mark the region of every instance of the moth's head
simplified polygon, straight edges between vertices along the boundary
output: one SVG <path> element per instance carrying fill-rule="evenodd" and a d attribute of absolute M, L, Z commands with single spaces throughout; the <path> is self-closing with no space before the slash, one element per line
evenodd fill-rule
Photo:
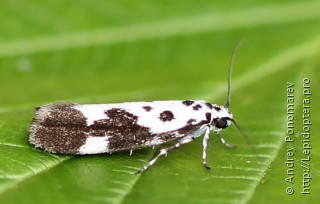
<path fill-rule="evenodd" d="M 215 131 L 219 131 L 226 128 L 231 125 L 231 124 L 233 120 L 233 116 L 229 109 L 224 106 L 221 106 L 214 110 L 215 111 L 211 114 L 215 117 L 212 118 L 211 124 L 211 128 Z"/>

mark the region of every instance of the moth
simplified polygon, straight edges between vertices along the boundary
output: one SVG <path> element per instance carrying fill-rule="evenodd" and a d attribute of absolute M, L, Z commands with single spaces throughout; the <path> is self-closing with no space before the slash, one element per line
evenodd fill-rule
<path fill-rule="evenodd" d="M 163 155 L 167 155 L 168 152 L 190 142 L 204 134 L 203 143 L 202 163 L 205 168 L 210 169 L 206 162 L 207 154 L 206 152 L 208 141 L 210 137 L 210 132 L 214 132 L 223 145 L 229 148 L 237 147 L 228 143 L 220 136 L 220 131 L 228 127 L 232 122 L 241 133 L 242 133 L 229 110 L 231 90 L 231 76 L 235 53 L 237 47 L 233 51 L 230 63 L 228 77 L 228 88 L 227 101 L 225 105 L 221 106 L 200 100 L 184 100 L 141 102 L 132 102 L 105 104 L 79 104 L 64 102 L 49 104 L 35 108 L 35 115 L 29 129 L 30 134 L 29 139 L 30 143 L 50 153 L 59 153 L 81 155 L 92 154 L 111 153 L 126 150 L 130 150 L 131 155 L 132 150 L 155 146 L 174 141 L 174 145 L 161 149 L 159 154 L 152 159 L 142 168 L 137 173 L 143 172 L 151 166 Z"/>

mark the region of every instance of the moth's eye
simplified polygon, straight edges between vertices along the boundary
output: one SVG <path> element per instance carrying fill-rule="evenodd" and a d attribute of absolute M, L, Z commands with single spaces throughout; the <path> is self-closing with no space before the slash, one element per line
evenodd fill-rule
<path fill-rule="evenodd" d="M 217 119 L 216 126 L 218 128 L 219 128 L 223 129 L 227 127 L 228 125 L 228 124 L 226 119 L 219 119 L 218 121 Z"/>

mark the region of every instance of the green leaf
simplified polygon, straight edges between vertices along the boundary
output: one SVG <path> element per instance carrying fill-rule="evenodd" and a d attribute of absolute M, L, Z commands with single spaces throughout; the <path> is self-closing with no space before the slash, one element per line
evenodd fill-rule
<path fill-rule="evenodd" d="M 319 72 L 320 34 L 319 29 L 320 1 L 276 1 L 272 2 L 240 1 L 144 1 L 83 1 L 16 1 L 0 2 L 0 85 L 0 203 L 200 203 L 317 203 L 320 199 L 319 193 L 320 187 L 320 146 L 317 126 L 319 122 Z M 200 99 L 219 104 L 225 104 L 228 65 L 233 48 L 243 36 L 247 40 L 237 53 L 232 82 L 231 110 L 237 122 L 248 136 L 252 144 L 248 145 L 235 128 L 231 127 L 220 133 L 230 143 L 238 145 L 238 149 L 226 149 L 213 134 L 208 147 L 208 164 L 213 168 L 209 171 L 201 166 L 202 137 L 170 153 L 141 175 L 134 175 L 135 171 L 143 166 L 159 151 L 160 147 L 135 151 L 131 157 L 128 152 L 98 155 L 78 156 L 45 153 L 28 143 L 28 128 L 34 113 L 34 107 L 48 103 L 63 100 L 81 103 L 103 103 L 133 101 Z M 294 84 L 294 134 L 290 136 L 295 142 L 284 142 L 288 135 L 287 90 L 288 81 Z M 310 142 L 303 135 L 303 111 L 310 110 L 310 130 Z M 310 185 L 309 195 L 301 194 L 303 182 Z M 285 162 L 292 158 L 295 163 L 292 171 Z M 294 174 L 293 184 L 285 181 L 289 177 L 287 172 Z M 288 147 L 294 148 L 294 156 L 287 155 Z M 295 190 L 291 196 L 285 191 L 289 187 Z M 311 81 L 303 87 L 303 78 L 307 78 Z M 303 90 L 310 90 L 313 95 L 304 95 Z M 307 96 L 310 100 L 310 109 L 306 105 Z M 312 180 L 302 180 L 310 174 Z M 309 156 L 311 161 L 302 161 Z M 309 143 L 312 149 L 307 149 Z"/>

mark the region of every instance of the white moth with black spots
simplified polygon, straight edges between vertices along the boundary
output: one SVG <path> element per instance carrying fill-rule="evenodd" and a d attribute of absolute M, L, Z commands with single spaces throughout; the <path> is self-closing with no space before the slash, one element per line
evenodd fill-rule
<path fill-rule="evenodd" d="M 155 146 L 172 141 L 177 141 L 174 145 L 161 149 L 160 153 L 141 169 L 139 173 L 144 171 L 154 164 L 160 156 L 165 155 L 170 151 L 192 141 L 196 138 L 204 134 L 203 145 L 203 165 L 209 169 L 206 160 L 206 150 L 211 130 L 215 133 L 223 144 L 227 147 L 232 148 L 236 146 L 228 144 L 218 133 L 233 123 L 239 129 L 233 118 L 233 114 L 229 111 L 230 97 L 231 92 L 230 85 L 231 75 L 236 47 L 233 52 L 230 65 L 228 79 L 228 93 L 227 102 L 224 106 L 220 106 L 203 101 L 197 100 L 171 101 L 133 102 L 106 104 L 85 104 L 83 105 L 63 102 L 51 104 L 36 108 L 36 113 L 29 130 L 30 134 L 29 141 L 37 147 L 39 147 L 50 153 L 81 154 L 79 155 L 90 154 L 111 153 L 119 151 L 128 150 L 132 153 L 132 150 Z"/>

